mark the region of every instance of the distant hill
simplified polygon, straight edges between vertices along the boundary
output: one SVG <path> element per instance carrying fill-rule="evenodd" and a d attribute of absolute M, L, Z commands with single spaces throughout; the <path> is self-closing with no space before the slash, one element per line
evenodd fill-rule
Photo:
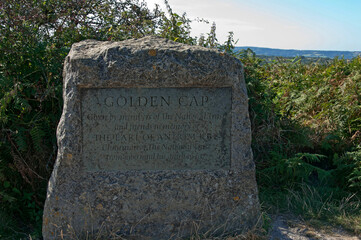
<path fill-rule="evenodd" d="M 291 57 L 302 56 L 312 58 L 333 58 L 337 57 L 341 58 L 343 57 L 346 59 L 351 59 L 359 55 L 361 55 L 361 51 L 331 51 L 309 50 L 298 50 L 288 49 L 290 50 L 280 49 L 267 48 L 257 47 L 251 47 L 245 46 L 243 47 L 235 47 L 235 51 L 238 51 L 242 49 L 247 49 L 249 48 L 257 54 L 255 55 L 272 56 Z"/>

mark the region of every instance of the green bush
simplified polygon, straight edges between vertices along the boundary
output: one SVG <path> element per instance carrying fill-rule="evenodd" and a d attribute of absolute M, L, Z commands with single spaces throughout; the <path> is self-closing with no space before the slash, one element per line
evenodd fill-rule
<path fill-rule="evenodd" d="M 348 61 L 336 58 L 332 61 L 302 63 L 300 58 L 290 59 L 279 58 L 272 61 L 267 61 L 259 58 L 250 50 L 238 52 L 237 56 L 245 64 L 245 73 L 250 101 L 250 111 L 253 133 L 253 147 L 257 168 L 258 179 L 261 186 L 275 185 L 285 188 L 301 182 L 318 183 L 322 182 L 331 186 L 357 191 L 361 191 L 360 156 L 360 135 L 361 100 L 360 85 L 361 57 Z"/>

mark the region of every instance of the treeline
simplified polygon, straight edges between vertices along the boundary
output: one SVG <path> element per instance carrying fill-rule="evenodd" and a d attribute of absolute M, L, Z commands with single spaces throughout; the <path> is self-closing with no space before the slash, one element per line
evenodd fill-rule
<path fill-rule="evenodd" d="M 227 41 L 221 45 L 217 40 L 215 24 L 211 26 L 209 34 L 197 38 L 190 35 L 190 21 L 185 14 L 180 15 L 173 12 L 166 0 L 166 11 L 158 7 L 151 11 L 145 3 L 132 0 L 119 1 L 115 0 L 45 0 L 41 1 L 25 0 L 16 1 L 5 0 L 0 2 L 0 181 L 0 236 L 25 237 L 24 233 L 31 233 L 34 238 L 41 236 L 42 209 L 46 194 L 46 186 L 52 170 L 57 151 L 55 131 L 62 111 L 62 69 L 64 60 L 73 43 L 86 39 L 119 41 L 153 34 L 183 43 L 215 48 L 233 55 L 244 63 L 246 80 L 250 99 L 250 112 L 253 130 L 253 147 L 257 168 L 258 185 L 262 188 L 286 189 L 302 182 L 308 182 L 314 184 L 323 184 L 346 191 L 358 192 L 361 188 L 361 95 L 361 58 L 356 58 L 349 62 L 337 59 L 330 63 L 324 64 L 312 63 L 304 64 L 296 59 L 288 61 L 265 61 L 259 58 L 250 50 L 233 53 L 234 43 L 232 32 Z"/>

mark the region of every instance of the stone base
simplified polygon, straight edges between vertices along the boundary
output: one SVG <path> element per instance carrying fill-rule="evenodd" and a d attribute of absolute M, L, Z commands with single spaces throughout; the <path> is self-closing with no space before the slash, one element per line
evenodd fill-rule
<path fill-rule="evenodd" d="M 231 171 L 190 171 L 177 172 L 172 170 L 166 172 L 152 172 L 102 173 L 91 173 L 78 178 L 76 184 L 72 181 L 66 181 L 49 195 L 45 209 L 43 230 L 45 239 L 58 239 L 61 234 L 65 238 L 75 236 L 81 239 L 90 234 L 109 238 L 114 235 L 139 239 L 174 239 L 207 233 L 213 236 L 225 234 L 243 232 L 251 227 L 258 221 L 259 215 L 257 192 L 254 183 L 254 173 L 250 171 L 240 173 Z"/>

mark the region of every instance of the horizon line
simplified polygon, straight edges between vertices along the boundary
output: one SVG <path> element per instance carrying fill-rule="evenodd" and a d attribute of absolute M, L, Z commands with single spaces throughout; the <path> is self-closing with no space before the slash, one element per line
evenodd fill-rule
<path fill-rule="evenodd" d="M 263 48 L 270 49 L 281 50 L 300 51 L 315 51 L 332 52 L 360 52 L 361 54 L 361 50 L 324 50 L 308 49 L 286 49 L 278 48 L 266 47 L 250 46 L 235 46 L 235 48 L 239 47 L 244 48 Z"/>

